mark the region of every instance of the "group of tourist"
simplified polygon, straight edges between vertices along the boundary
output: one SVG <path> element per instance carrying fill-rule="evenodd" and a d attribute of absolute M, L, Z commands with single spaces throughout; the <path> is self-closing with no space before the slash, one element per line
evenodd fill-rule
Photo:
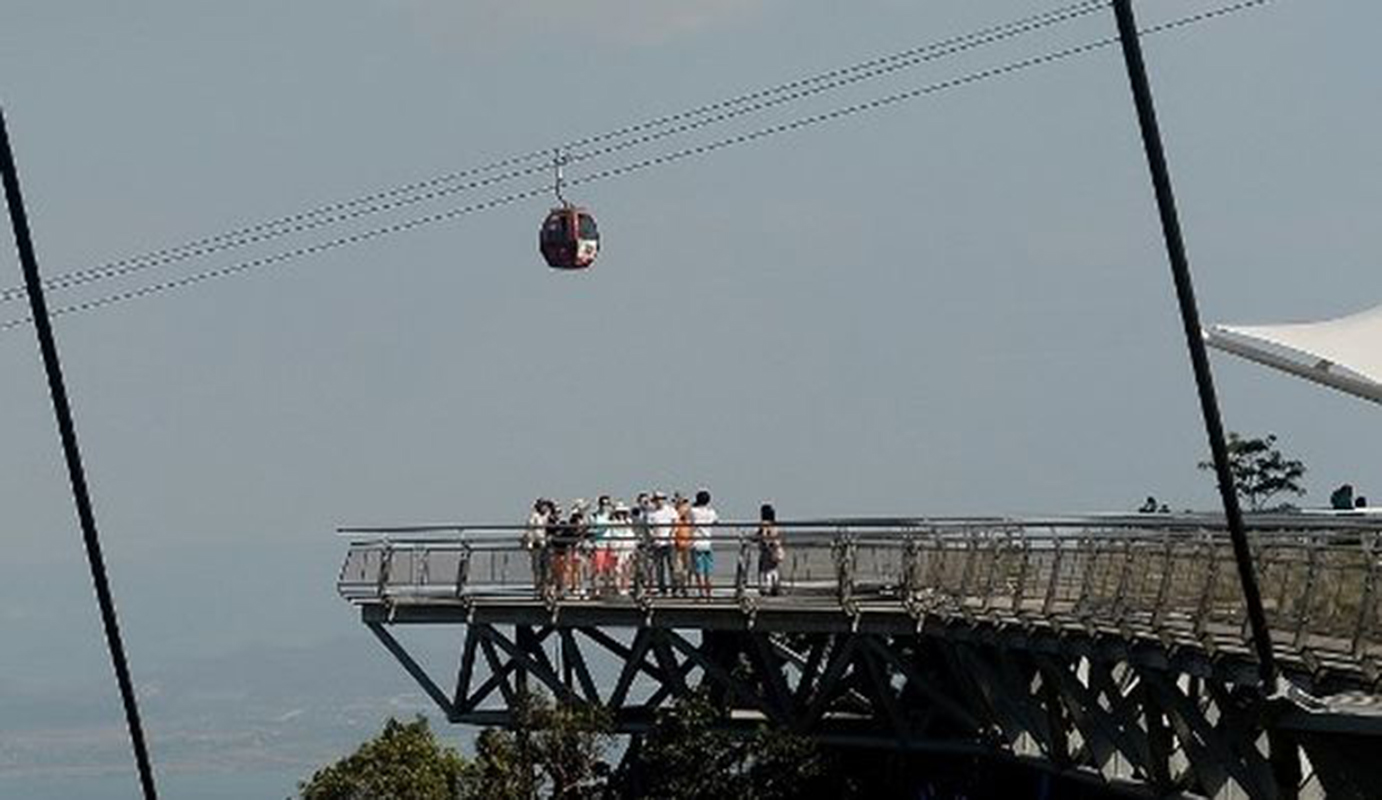
<path fill-rule="evenodd" d="M 1346 482 L 1334 490 L 1330 496 L 1331 509 L 1344 511 L 1365 509 L 1369 506 L 1366 497 L 1354 494 L 1354 487 Z"/>
<path fill-rule="evenodd" d="M 552 499 L 536 499 L 521 538 L 522 547 L 529 552 L 535 588 L 542 597 L 629 595 L 635 585 L 663 596 L 711 598 L 715 531 L 719 521 L 708 490 L 700 489 L 692 497 L 655 491 L 640 493 L 632 504 L 602 494 L 593 506 L 579 498 L 565 511 Z M 782 539 L 772 505 L 763 504 L 758 532 L 760 585 L 765 593 L 780 593 L 779 567 L 783 559 Z"/>

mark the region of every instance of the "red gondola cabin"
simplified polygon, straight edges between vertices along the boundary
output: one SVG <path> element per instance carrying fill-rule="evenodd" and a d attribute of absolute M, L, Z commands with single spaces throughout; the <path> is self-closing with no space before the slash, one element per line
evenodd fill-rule
<path fill-rule="evenodd" d="M 596 259 L 599 248 L 599 233 L 595 219 L 586 209 L 572 206 L 551 209 L 539 232 L 539 248 L 548 265 L 554 269 L 577 270 L 589 267 Z"/>

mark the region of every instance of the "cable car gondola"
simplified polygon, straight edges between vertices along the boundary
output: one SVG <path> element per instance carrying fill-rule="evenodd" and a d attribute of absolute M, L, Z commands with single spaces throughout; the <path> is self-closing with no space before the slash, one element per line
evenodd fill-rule
<path fill-rule="evenodd" d="M 554 269 L 575 270 L 588 268 L 595 261 L 599 247 L 599 233 L 594 217 L 584 208 L 568 205 L 551 209 L 541 228 L 539 236 L 539 248 L 548 265 Z"/>
<path fill-rule="evenodd" d="M 550 210 L 539 231 L 539 249 L 550 268 L 565 270 L 582 270 L 592 265 L 598 254 L 600 240 L 598 228 L 594 217 L 587 209 L 572 205 L 562 195 L 563 178 L 562 173 L 563 158 L 559 153 L 554 164 L 556 170 L 555 193 L 561 205 Z"/>

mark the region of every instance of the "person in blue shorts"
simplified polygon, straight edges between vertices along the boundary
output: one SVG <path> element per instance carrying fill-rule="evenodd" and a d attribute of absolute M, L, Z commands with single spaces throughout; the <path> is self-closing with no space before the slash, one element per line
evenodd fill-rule
<path fill-rule="evenodd" d="M 711 595 L 711 575 L 713 568 L 713 529 L 718 521 L 717 513 L 710 504 L 711 500 L 710 493 L 703 488 L 696 492 L 695 502 L 691 509 L 692 539 L 692 571 L 696 587 L 702 599 L 709 599 Z"/>

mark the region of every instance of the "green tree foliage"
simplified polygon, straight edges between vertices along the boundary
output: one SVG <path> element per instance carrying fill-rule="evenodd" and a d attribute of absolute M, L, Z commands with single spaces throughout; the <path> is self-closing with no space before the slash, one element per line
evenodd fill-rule
<path fill-rule="evenodd" d="M 513 731 L 487 729 L 478 737 L 476 763 L 464 782 L 462 797 L 475 799 L 516 800 L 539 797 L 567 800 L 602 796 L 610 769 L 604 757 L 612 742 L 607 716 L 602 710 L 582 706 L 552 703 L 543 695 L 530 694 L 520 699 L 514 710 L 517 725 Z"/>
<path fill-rule="evenodd" d="M 740 800 L 775 800 L 805 796 L 810 782 L 823 774 L 822 760 L 810 740 L 788 732 L 762 728 L 748 735 L 729 733 L 716 728 L 722 716 L 708 696 L 701 694 L 682 700 L 660 714 L 637 755 L 637 771 L 645 783 L 639 793 L 669 800 L 694 800 L 731 797 Z"/>
<path fill-rule="evenodd" d="M 1287 459 L 1275 446 L 1277 437 L 1271 433 L 1264 438 L 1244 438 L 1235 432 L 1229 432 L 1227 446 L 1230 469 L 1237 495 L 1253 511 L 1269 510 L 1266 503 L 1283 492 L 1298 495 L 1306 494 L 1299 482 L 1307 469 L 1301 460 Z M 1203 461 L 1198 464 L 1200 469 L 1214 470 L 1213 461 Z"/>
<path fill-rule="evenodd" d="M 379 736 L 361 746 L 354 754 L 318 772 L 300 787 L 300 800 L 588 800 L 616 796 L 643 796 L 674 800 L 694 800 L 730 797 L 739 800 L 781 800 L 812 795 L 812 783 L 826 776 L 821 755 L 807 738 L 765 728 L 745 734 L 722 731 L 723 712 L 704 693 L 681 701 L 661 713 L 629 763 L 631 769 L 616 776 L 604 759 L 613 742 L 607 713 L 580 705 L 555 704 L 540 694 L 520 698 L 514 709 L 516 726 L 512 730 L 486 729 L 478 736 L 473 760 L 465 759 L 453 749 L 439 745 L 423 718 L 407 724 L 390 719 Z"/>
<path fill-rule="evenodd" d="M 612 741 L 606 716 L 598 709 L 553 704 L 543 696 L 531 695 L 521 699 L 515 710 L 518 723 L 514 731 L 487 729 L 477 738 L 475 759 L 468 761 L 452 748 L 439 745 L 424 718 L 408 724 L 389 719 L 381 734 L 341 761 L 320 770 L 299 786 L 301 800 L 530 800 L 537 797 L 571 800 L 602 797 L 610 770 L 603 758 Z"/>
<path fill-rule="evenodd" d="M 473 768 L 463 782 L 461 796 L 467 800 L 485 798 L 496 800 L 527 800 L 537 796 L 536 777 L 531 762 L 519 746 L 515 735 L 498 729 L 488 728 L 479 733 L 476 743 L 476 754 Z"/>
<path fill-rule="evenodd" d="M 390 717 L 380 735 L 362 745 L 352 755 L 318 771 L 299 787 L 301 800 L 460 800 L 462 780 L 470 768 L 464 758 L 453 749 L 439 744 L 424 718 L 420 717 L 410 723 L 401 723 Z"/>

